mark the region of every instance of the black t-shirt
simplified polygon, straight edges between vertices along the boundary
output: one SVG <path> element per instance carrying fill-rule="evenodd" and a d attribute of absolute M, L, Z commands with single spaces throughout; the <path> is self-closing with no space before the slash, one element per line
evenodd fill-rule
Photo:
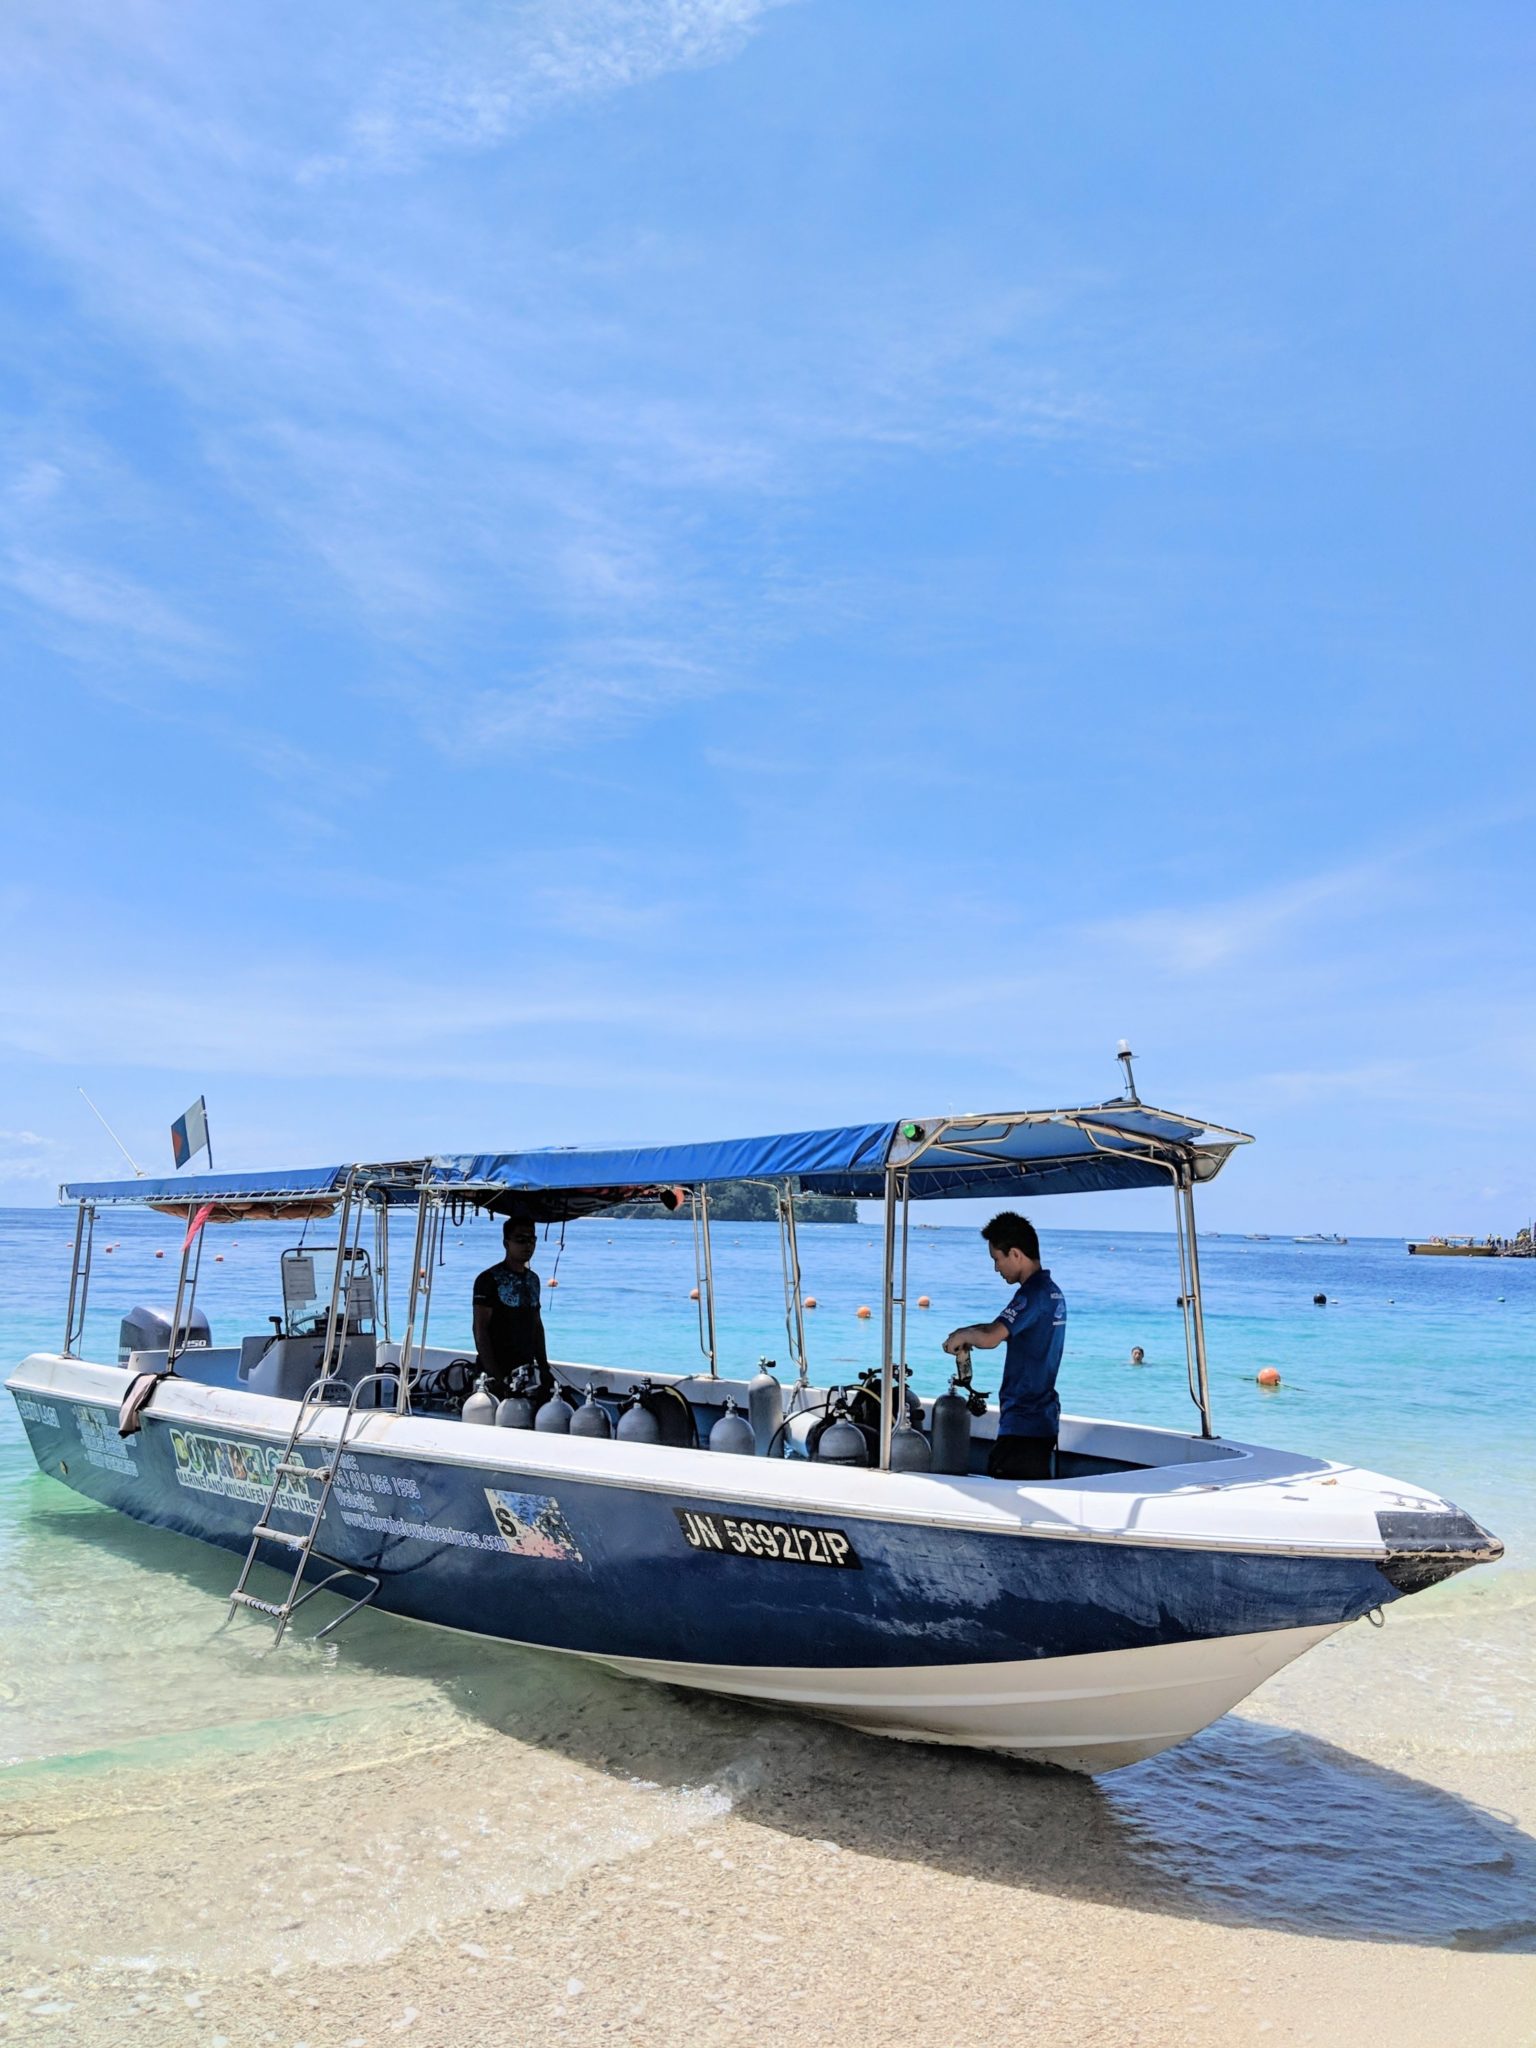
<path fill-rule="evenodd" d="M 473 1305 L 491 1308 L 490 1357 L 480 1362 L 502 1377 L 529 1363 L 547 1367 L 547 1347 L 540 1309 L 540 1281 L 532 1269 L 517 1270 L 504 1261 L 480 1273 L 473 1284 Z"/>

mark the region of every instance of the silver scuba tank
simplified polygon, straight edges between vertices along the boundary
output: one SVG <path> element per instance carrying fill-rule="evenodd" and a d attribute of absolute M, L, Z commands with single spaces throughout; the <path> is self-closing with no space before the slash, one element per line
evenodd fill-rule
<path fill-rule="evenodd" d="M 500 1402 L 495 1413 L 495 1422 L 498 1427 L 529 1429 L 534 1426 L 534 1410 L 531 1398 L 522 1391 L 514 1390 Z"/>
<path fill-rule="evenodd" d="M 575 1410 L 558 1389 L 536 1412 L 533 1425 L 535 1431 L 547 1433 L 570 1433 Z"/>
<path fill-rule="evenodd" d="M 756 1439 L 751 1425 L 741 1413 L 737 1403 L 729 1396 L 724 1403 L 724 1411 L 710 1432 L 709 1447 L 710 1451 L 752 1456 L 756 1449 Z"/>
<path fill-rule="evenodd" d="M 496 1418 L 498 1404 L 489 1391 L 489 1375 L 482 1372 L 476 1380 L 474 1390 L 466 1399 L 461 1413 L 463 1421 L 485 1425 L 494 1425 Z"/>
<path fill-rule="evenodd" d="M 928 1439 L 904 1417 L 891 1436 L 889 1465 L 892 1471 L 927 1471 L 931 1469 L 931 1452 Z"/>
<path fill-rule="evenodd" d="M 814 1454 L 817 1461 L 845 1466 L 867 1466 L 870 1462 L 868 1445 L 864 1433 L 845 1411 L 836 1417 L 820 1435 Z"/>
<path fill-rule="evenodd" d="M 772 1361 L 760 1357 L 758 1374 L 748 1383 L 748 1406 L 757 1454 L 767 1456 L 778 1435 L 784 1414 L 783 1390 L 771 1369 Z"/>
<path fill-rule="evenodd" d="M 969 1401 L 959 1392 L 960 1380 L 955 1380 L 947 1392 L 933 1402 L 931 1414 L 931 1469 L 937 1473 L 960 1476 L 968 1474 L 972 1423 Z"/>
<path fill-rule="evenodd" d="M 660 1423 L 637 1391 L 620 1413 L 616 1434 L 619 1441 L 652 1444 L 660 1443 L 661 1438 Z"/>
<path fill-rule="evenodd" d="M 570 1435 L 598 1439 L 610 1439 L 613 1433 L 612 1425 L 604 1408 L 596 1401 L 595 1394 L 589 1389 L 587 1399 L 575 1413 L 569 1427 Z"/>

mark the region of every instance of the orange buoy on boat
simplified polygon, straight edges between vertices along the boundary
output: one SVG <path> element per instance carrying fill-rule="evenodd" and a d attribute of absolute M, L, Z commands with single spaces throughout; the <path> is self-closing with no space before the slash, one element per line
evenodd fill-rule
<path fill-rule="evenodd" d="M 872 1313 L 871 1309 L 867 1306 L 861 1305 L 856 1312 L 859 1319 L 869 1319 Z"/>
<path fill-rule="evenodd" d="M 1280 1386 L 1282 1382 L 1281 1374 L 1277 1368 L 1270 1366 L 1261 1369 L 1256 1376 L 1256 1383 L 1262 1387 L 1272 1388 Z"/>

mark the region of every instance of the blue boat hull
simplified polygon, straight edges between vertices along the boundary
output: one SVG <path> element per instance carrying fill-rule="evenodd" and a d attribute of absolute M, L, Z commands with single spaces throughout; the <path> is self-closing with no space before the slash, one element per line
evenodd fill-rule
<path fill-rule="evenodd" d="M 971 1666 L 1081 1657 L 1285 1631 L 1328 1631 L 1396 1598 L 1396 1590 L 1370 1558 L 1262 1554 L 884 1522 L 864 1516 L 771 1515 L 755 1503 L 389 1454 L 348 1451 L 318 1538 L 322 1551 L 379 1576 L 378 1608 L 417 1620 L 619 1663 L 801 1670 Z M 120 1441 L 112 1411 L 51 1393 L 18 1401 L 39 1466 L 81 1493 L 140 1521 L 245 1553 L 281 1445 L 256 1434 L 147 1416 L 139 1435 Z M 279 1496 L 272 1523 L 302 1534 L 311 1518 L 303 1487 Z"/>

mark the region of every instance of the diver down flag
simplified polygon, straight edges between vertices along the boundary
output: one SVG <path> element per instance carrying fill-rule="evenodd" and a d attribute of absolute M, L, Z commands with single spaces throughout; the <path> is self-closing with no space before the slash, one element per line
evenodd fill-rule
<path fill-rule="evenodd" d="M 170 1127 L 175 1167 L 180 1169 L 200 1150 L 208 1150 L 210 1168 L 212 1164 L 209 1140 L 205 1098 L 201 1097 Z"/>

